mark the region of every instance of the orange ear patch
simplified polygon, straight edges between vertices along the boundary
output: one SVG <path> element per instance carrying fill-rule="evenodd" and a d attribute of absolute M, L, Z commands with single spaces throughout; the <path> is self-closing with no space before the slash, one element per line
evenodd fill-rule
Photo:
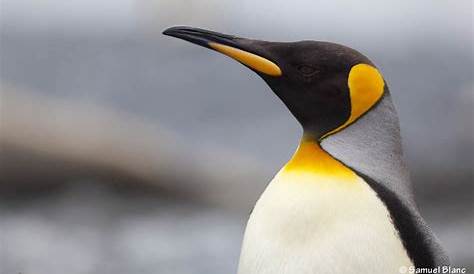
<path fill-rule="evenodd" d="M 322 136 L 321 139 L 339 131 L 348 126 L 370 109 L 374 105 L 375 105 L 382 96 L 384 92 L 385 83 L 383 78 L 379 71 L 373 66 L 365 64 L 357 64 L 351 68 L 348 78 L 348 83 L 351 105 L 351 113 L 349 119 L 342 125 Z"/>

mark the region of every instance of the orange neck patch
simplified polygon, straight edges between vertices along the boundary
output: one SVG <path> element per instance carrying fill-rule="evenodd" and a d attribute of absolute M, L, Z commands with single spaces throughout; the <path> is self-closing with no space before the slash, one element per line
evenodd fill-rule
<path fill-rule="evenodd" d="M 312 173 L 318 176 L 334 179 L 341 179 L 345 181 L 351 181 L 357 178 L 357 175 L 350 169 L 337 160 L 321 148 L 318 142 L 304 138 L 303 138 L 298 148 L 292 158 L 284 167 L 282 171 L 285 172 L 297 172 Z"/>

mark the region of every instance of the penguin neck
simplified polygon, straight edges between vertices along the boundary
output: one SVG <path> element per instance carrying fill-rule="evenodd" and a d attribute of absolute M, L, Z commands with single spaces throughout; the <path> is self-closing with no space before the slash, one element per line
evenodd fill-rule
<path fill-rule="evenodd" d="M 311 134 L 304 134 L 296 151 L 287 164 L 283 167 L 282 172 L 285 174 L 293 174 L 297 173 L 304 174 L 308 174 L 322 178 L 341 181 L 350 181 L 352 182 L 357 180 L 357 175 L 351 169 L 347 167 L 322 148 L 317 138 L 313 138 Z"/>

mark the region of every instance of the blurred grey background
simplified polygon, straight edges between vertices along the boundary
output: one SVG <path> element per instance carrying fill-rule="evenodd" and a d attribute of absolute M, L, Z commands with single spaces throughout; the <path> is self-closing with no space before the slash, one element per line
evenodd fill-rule
<path fill-rule="evenodd" d="M 266 184 L 296 149 L 301 132 L 298 125 L 282 104 L 259 78 L 238 63 L 216 53 L 161 35 L 161 30 L 173 25 L 191 25 L 246 37 L 277 41 L 290 41 L 307 39 L 332 41 L 348 45 L 368 55 L 381 69 L 389 85 L 400 116 L 405 149 L 420 209 L 449 252 L 455 266 L 474 267 L 474 236 L 473 183 L 474 149 L 473 12 L 472 1 L 297 1 L 270 1 L 74 0 L 2 0 L 0 8 L 0 93 L 0 274 L 67 273 L 233 273 L 236 269 L 242 235 L 248 213 Z"/>

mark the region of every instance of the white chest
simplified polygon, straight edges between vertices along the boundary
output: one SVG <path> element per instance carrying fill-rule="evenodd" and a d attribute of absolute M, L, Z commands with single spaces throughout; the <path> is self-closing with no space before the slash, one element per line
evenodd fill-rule
<path fill-rule="evenodd" d="M 339 182 L 329 178 L 319 177 L 310 173 L 284 173 L 280 172 L 269 185 L 258 201 L 249 219 L 244 238 L 239 266 L 239 274 L 304 274 L 327 273 L 399 273 L 400 266 L 411 266 L 412 264 L 391 222 L 388 211 L 372 189 L 361 179 L 356 182 Z"/>

